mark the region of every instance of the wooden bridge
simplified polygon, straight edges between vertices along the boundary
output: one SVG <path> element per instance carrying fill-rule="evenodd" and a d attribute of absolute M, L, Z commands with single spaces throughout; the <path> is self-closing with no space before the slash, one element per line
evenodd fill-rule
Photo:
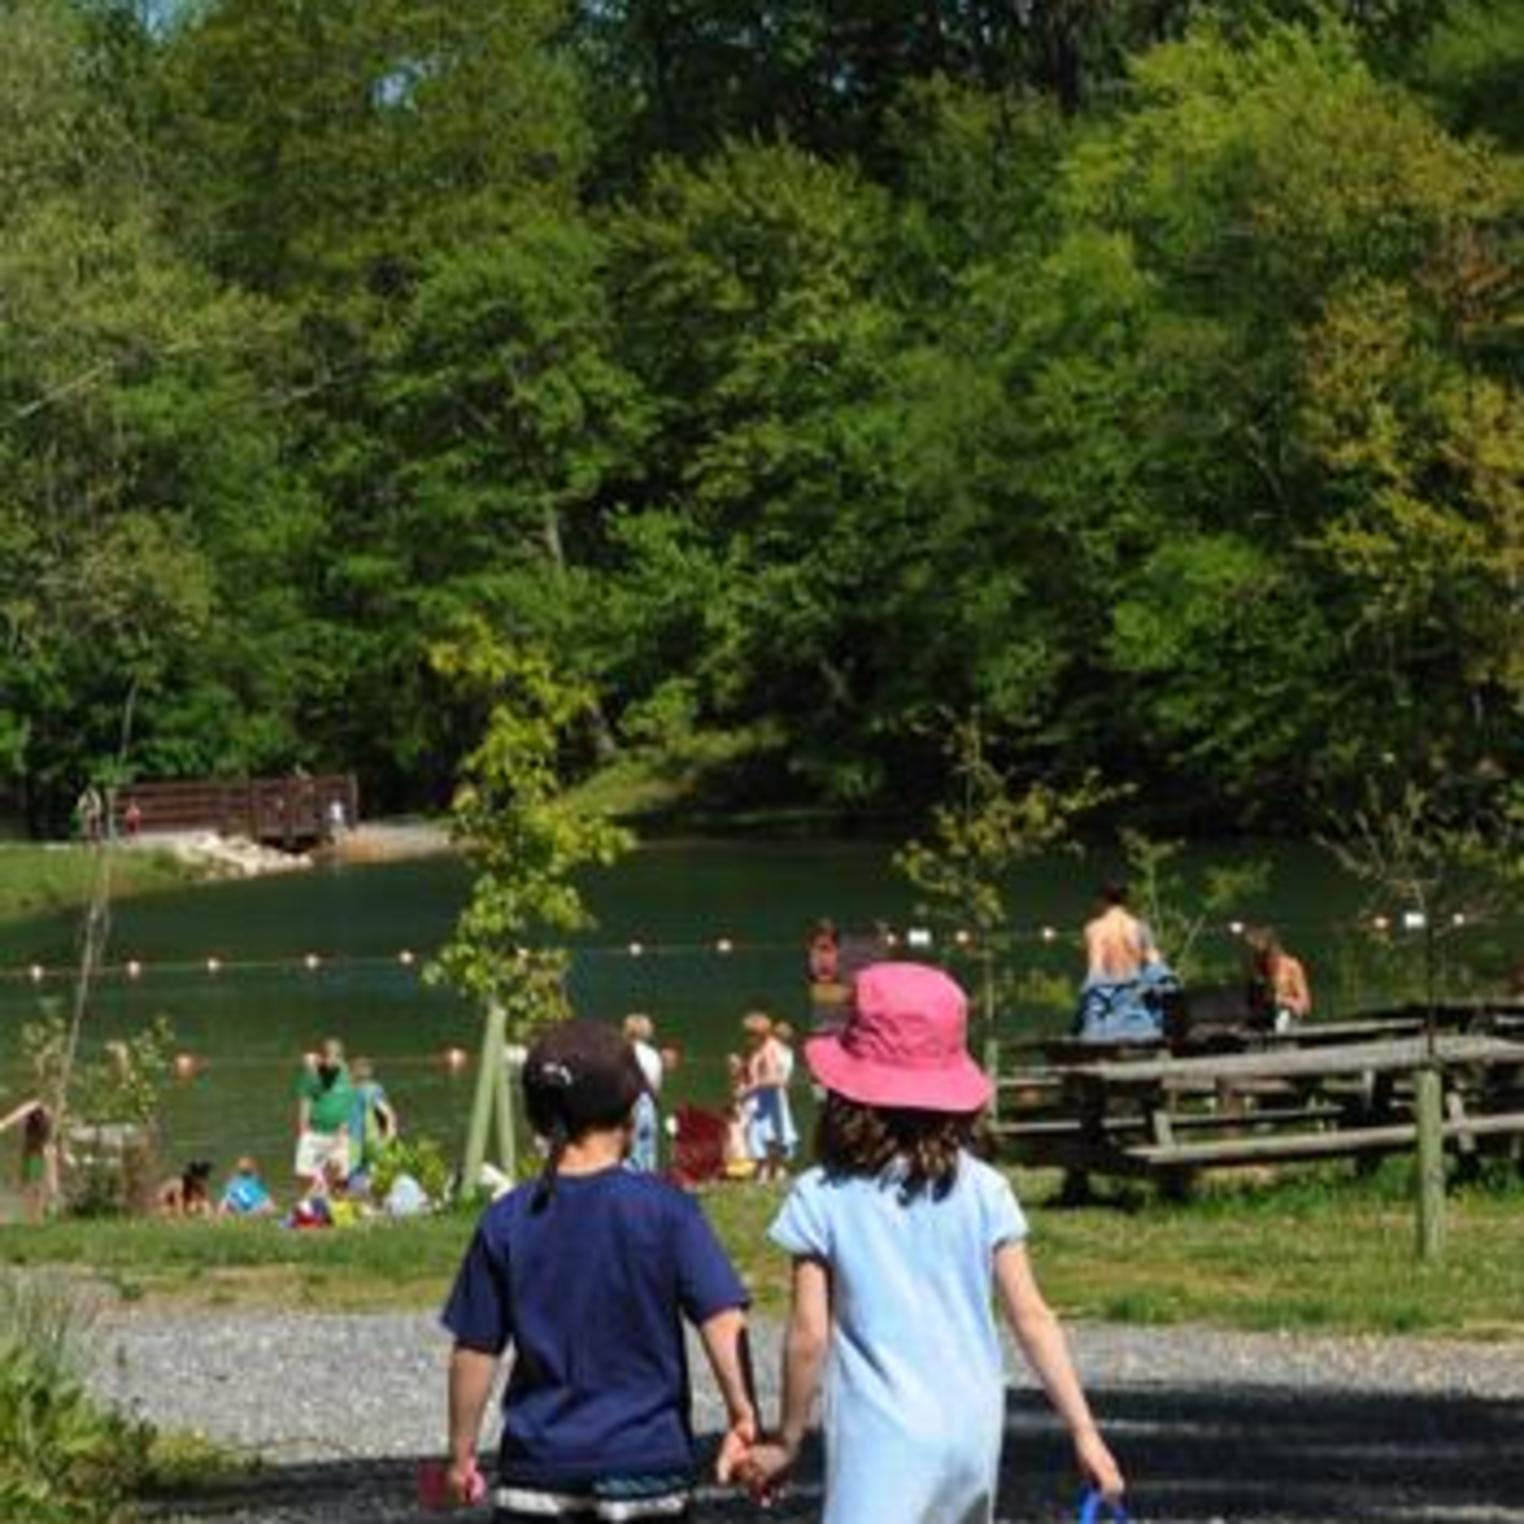
<path fill-rule="evenodd" d="M 354 774 L 299 775 L 235 780 L 190 780 L 132 784 L 117 790 L 114 802 L 114 824 L 118 835 L 164 832 L 211 831 L 293 850 L 328 839 L 355 825 L 358 817 L 358 789 Z"/>

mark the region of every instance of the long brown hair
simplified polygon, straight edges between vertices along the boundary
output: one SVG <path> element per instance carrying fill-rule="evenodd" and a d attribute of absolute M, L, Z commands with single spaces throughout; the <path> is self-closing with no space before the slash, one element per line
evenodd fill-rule
<path fill-rule="evenodd" d="M 977 1113 L 946 1113 L 914 1109 L 871 1107 L 830 1091 L 818 1116 L 815 1138 L 816 1156 L 828 1177 L 882 1177 L 894 1166 L 902 1201 L 908 1202 L 929 1191 L 934 1201 L 943 1198 L 955 1184 L 960 1154 L 973 1146 Z"/>

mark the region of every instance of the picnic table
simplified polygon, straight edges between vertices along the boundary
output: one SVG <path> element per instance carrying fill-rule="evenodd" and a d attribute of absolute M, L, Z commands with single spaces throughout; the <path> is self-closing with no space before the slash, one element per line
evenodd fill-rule
<path fill-rule="evenodd" d="M 993 1132 L 1003 1152 L 1017 1162 L 1058 1166 L 1071 1172 L 1147 1176 L 1178 1187 L 1199 1169 L 1344 1158 L 1367 1159 L 1413 1147 L 1417 1133 L 1412 1108 L 1413 1076 L 1431 1063 L 1442 1075 L 1445 1141 L 1468 1160 L 1499 1149 L 1524 1160 L 1524 1033 L 1451 1032 L 1392 1036 L 1368 1024 L 1350 1024 L 1324 1041 L 1288 1040 L 1288 1034 L 1248 1034 L 1241 1049 L 1181 1056 L 1156 1043 L 1085 1052 L 1081 1044 L 1055 1045 L 1045 1065 L 999 1073 Z"/>

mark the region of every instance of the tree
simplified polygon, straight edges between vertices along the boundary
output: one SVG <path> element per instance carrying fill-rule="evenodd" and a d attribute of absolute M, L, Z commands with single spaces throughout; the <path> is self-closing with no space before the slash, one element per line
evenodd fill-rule
<path fill-rule="evenodd" d="M 1017 863 L 1068 844 L 1074 821 L 1117 795 L 1092 775 L 1065 789 L 1037 781 L 1016 792 L 1007 774 L 990 757 L 991 744 L 977 712 L 953 724 L 946 745 L 955 792 L 953 801 L 933 808 L 929 840 L 911 839 L 895 856 L 895 866 L 923 898 L 915 910 L 930 919 L 946 945 L 966 950 L 979 969 L 981 1010 L 987 1036 L 993 1035 L 1001 1001 L 1009 993 L 1014 940 L 1007 899 L 1010 873 Z"/>
<path fill-rule="evenodd" d="M 1363 804 L 1337 815 L 1326 841 L 1346 871 L 1367 884 L 1378 900 L 1399 905 L 1403 931 L 1417 934 L 1422 957 L 1425 1022 L 1425 1064 L 1415 1075 L 1414 1110 L 1417 1140 L 1415 1206 L 1419 1258 L 1432 1261 L 1442 1256 L 1444 1236 L 1444 1171 L 1442 1091 L 1438 1023 L 1442 946 L 1469 922 L 1494 913 L 1513 898 L 1524 879 L 1524 848 L 1519 833 L 1521 814 L 1517 791 L 1493 778 L 1469 779 L 1441 771 L 1432 783 L 1394 760 L 1367 779 Z"/>
<path fill-rule="evenodd" d="M 453 813 L 454 830 L 476 869 L 472 890 L 450 941 L 428 971 L 486 1006 L 487 1023 L 463 1177 L 468 1192 L 478 1183 L 490 1122 L 496 1112 L 501 1155 L 511 1175 L 516 1161 L 512 1090 L 508 1083 L 503 1040 L 525 1041 L 538 1029 L 569 1014 L 564 983 L 569 955 L 564 947 L 549 941 L 592 924 L 574 875 L 586 865 L 611 863 L 631 842 L 626 832 L 571 805 L 565 797 L 561 773 L 563 751 L 585 719 L 593 698 L 586 686 L 563 679 L 543 651 L 509 646 L 477 622 L 434 652 L 439 671 L 487 713 L 481 741 L 464 761 Z"/>
<path fill-rule="evenodd" d="M 7 637 L 0 649 L 0 749 L 33 825 L 55 824 L 83 778 L 101 772 L 118 751 L 124 705 L 135 713 L 130 767 L 237 765 L 293 749 L 268 699 L 285 671 L 282 653 L 301 630 L 284 590 L 309 521 L 282 459 L 268 383 L 278 375 L 279 318 L 260 304 L 225 295 L 175 257 L 162 236 L 158 204 L 128 124 L 83 65 L 89 56 L 85 32 L 68 6 L 37 0 L 0 13 L 0 93 L 14 129 L 0 132 L 0 280 L 7 317 L 0 345 L 0 601 Z"/>

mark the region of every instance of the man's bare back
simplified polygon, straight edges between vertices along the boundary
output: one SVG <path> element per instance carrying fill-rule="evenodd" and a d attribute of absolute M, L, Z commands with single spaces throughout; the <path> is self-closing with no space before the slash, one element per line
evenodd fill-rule
<path fill-rule="evenodd" d="M 1086 924 L 1084 932 L 1089 978 L 1114 982 L 1121 982 L 1137 978 L 1144 966 L 1156 956 L 1151 941 L 1142 923 L 1121 904 L 1113 904 Z"/>

